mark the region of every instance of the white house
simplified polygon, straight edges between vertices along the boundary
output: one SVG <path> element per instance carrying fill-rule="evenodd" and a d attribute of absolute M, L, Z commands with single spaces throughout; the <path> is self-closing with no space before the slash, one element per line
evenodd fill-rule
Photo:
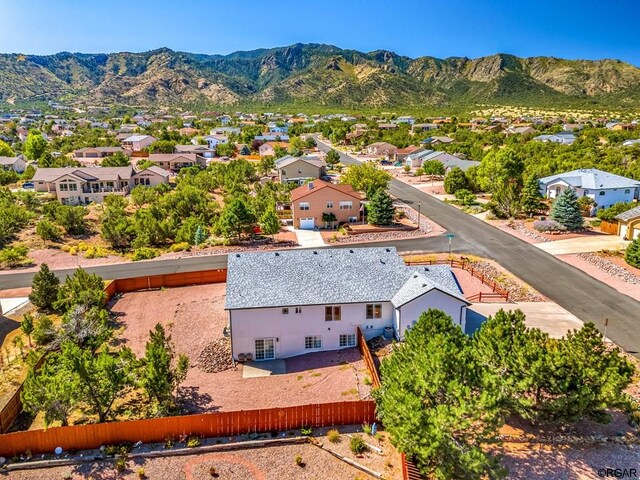
<path fill-rule="evenodd" d="M 126 150 L 135 151 L 140 151 L 146 148 L 156 141 L 155 137 L 148 135 L 132 135 L 123 139 L 121 142 L 122 147 Z"/>
<path fill-rule="evenodd" d="M 631 179 L 596 169 L 580 169 L 539 179 L 541 194 L 548 198 L 555 198 L 565 189 L 569 187 L 574 188 L 579 197 L 585 196 L 592 198 L 596 203 L 598 209 L 607 208 L 619 202 L 629 202 L 640 196 L 640 181 Z"/>
<path fill-rule="evenodd" d="M 421 167 L 426 161 L 436 160 L 442 163 L 447 173 L 455 167 L 461 168 L 464 171 L 471 167 L 480 165 L 480 162 L 471 160 L 464 160 L 445 152 L 430 150 L 424 150 L 410 154 L 405 158 L 405 164 L 413 168 Z"/>
<path fill-rule="evenodd" d="M 540 135 L 533 138 L 533 140 L 545 143 L 557 143 L 561 144 L 570 145 L 574 143 L 576 139 L 575 133 L 571 132 L 563 132 L 565 131 L 554 134 L 550 134 Z"/>
<path fill-rule="evenodd" d="M 218 144 L 224 144 L 228 143 L 228 137 L 224 135 L 213 134 L 215 135 L 210 135 L 203 137 L 203 140 L 207 142 L 208 148 L 214 150 Z"/>
<path fill-rule="evenodd" d="M 14 157 L 0 157 L 0 169 L 7 170 L 12 170 L 17 173 L 21 173 L 25 171 L 27 164 L 22 155 Z"/>
<path fill-rule="evenodd" d="M 367 340 L 390 331 L 400 340 L 422 313 L 433 307 L 444 311 L 464 330 L 468 303 L 464 298 L 454 275 L 447 265 L 408 267 L 393 247 L 381 248 L 342 248 L 230 254 L 228 258 L 227 288 L 225 308 L 229 313 L 233 357 L 237 359 L 251 355 L 255 361 L 289 357 L 316 351 L 333 350 L 355 346 L 358 326 Z"/>

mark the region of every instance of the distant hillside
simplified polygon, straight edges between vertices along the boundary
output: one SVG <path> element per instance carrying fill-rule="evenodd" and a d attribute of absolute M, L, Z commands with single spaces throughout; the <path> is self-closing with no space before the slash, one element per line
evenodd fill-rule
<path fill-rule="evenodd" d="M 424 57 L 413 59 L 387 51 L 362 52 L 317 44 L 297 44 L 287 47 L 219 55 L 193 54 L 162 49 L 141 53 L 91 54 L 63 53 L 47 56 L 0 54 L 0 102 L 48 100 L 73 100 L 95 104 L 115 104 L 143 106 L 172 105 L 222 106 L 235 104 L 290 105 L 313 105 L 348 109 L 398 107 L 443 107 L 455 105 L 498 104 L 531 106 L 640 107 L 640 68 L 615 60 L 566 60 L 548 57 L 522 58 L 501 54 L 476 59 Z"/>

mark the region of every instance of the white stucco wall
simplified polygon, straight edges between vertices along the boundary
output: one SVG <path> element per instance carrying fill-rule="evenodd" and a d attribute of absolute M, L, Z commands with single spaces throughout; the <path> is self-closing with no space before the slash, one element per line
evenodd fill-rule
<path fill-rule="evenodd" d="M 606 208 L 620 202 L 629 202 L 638 196 L 637 189 L 633 188 L 605 189 L 587 189 L 578 188 L 576 191 L 578 197 L 587 196 L 594 200 L 597 204 L 597 209 Z M 567 186 L 567 184 L 563 182 L 556 182 L 547 186 L 546 197 L 553 199 L 557 197 L 557 187 L 560 187 L 560 191 L 564 190 Z"/>
<path fill-rule="evenodd" d="M 276 358 L 285 358 L 319 350 L 306 350 L 304 341 L 306 336 L 322 336 L 322 350 L 339 350 L 339 335 L 344 334 L 355 334 L 358 325 L 367 339 L 383 334 L 385 325 L 392 326 L 394 313 L 390 302 L 377 302 L 382 304 L 382 319 L 366 320 L 366 303 L 340 304 L 342 311 L 341 321 L 325 321 L 325 305 L 309 306 L 302 306 L 302 313 L 296 314 L 294 306 L 288 307 L 290 313 L 282 315 L 282 308 L 273 308 L 238 310 L 230 311 L 230 318 L 233 354 L 236 358 L 239 353 L 251 353 L 255 356 L 255 338 L 276 338 L 275 349 Z"/>
<path fill-rule="evenodd" d="M 403 339 L 406 329 L 416 322 L 422 313 L 427 311 L 431 308 L 442 310 L 450 316 L 455 324 L 460 325 L 464 332 L 466 317 L 466 303 L 451 296 L 437 290 L 433 290 L 425 294 L 400 307 L 396 320 L 396 335 Z"/>

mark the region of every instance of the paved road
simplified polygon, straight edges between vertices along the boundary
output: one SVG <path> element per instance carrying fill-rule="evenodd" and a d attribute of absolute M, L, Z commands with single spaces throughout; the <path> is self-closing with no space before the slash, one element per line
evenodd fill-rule
<path fill-rule="evenodd" d="M 494 259 L 505 268 L 543 294 L 585 322 L 592 321 L 603 331 L 605 319 L 609 319 L 607 336 L 626 350 L 637 355 L 640 351 L 640 303 L 586 274 L 580 270 L 559 260 L 542 250 L 430 196 L 394 178 L 390 185 L 390 193 L 417 210 L 419 201 L 425 215 L 455 235 L 453 242 L 454 251 L 475 254 Z M 436 251 L 446 251 L 446 238 L 439 237 L 420 242 L 423 248 L 434 247 Z M 342 153 L 341 161 L 347 165 L 358 161 Z M 328 150 L 328 145 L 318 142 L 319 148 Z"/>

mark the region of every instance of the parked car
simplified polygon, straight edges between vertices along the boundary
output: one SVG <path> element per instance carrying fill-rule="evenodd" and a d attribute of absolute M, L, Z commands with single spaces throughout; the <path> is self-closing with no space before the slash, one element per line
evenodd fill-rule
<path fill-rule="evenodd" d="M 22 184 L 22 188 L 25 189 L 34 189 L 35 186 L 33 182 L 26 182 Z"/>

